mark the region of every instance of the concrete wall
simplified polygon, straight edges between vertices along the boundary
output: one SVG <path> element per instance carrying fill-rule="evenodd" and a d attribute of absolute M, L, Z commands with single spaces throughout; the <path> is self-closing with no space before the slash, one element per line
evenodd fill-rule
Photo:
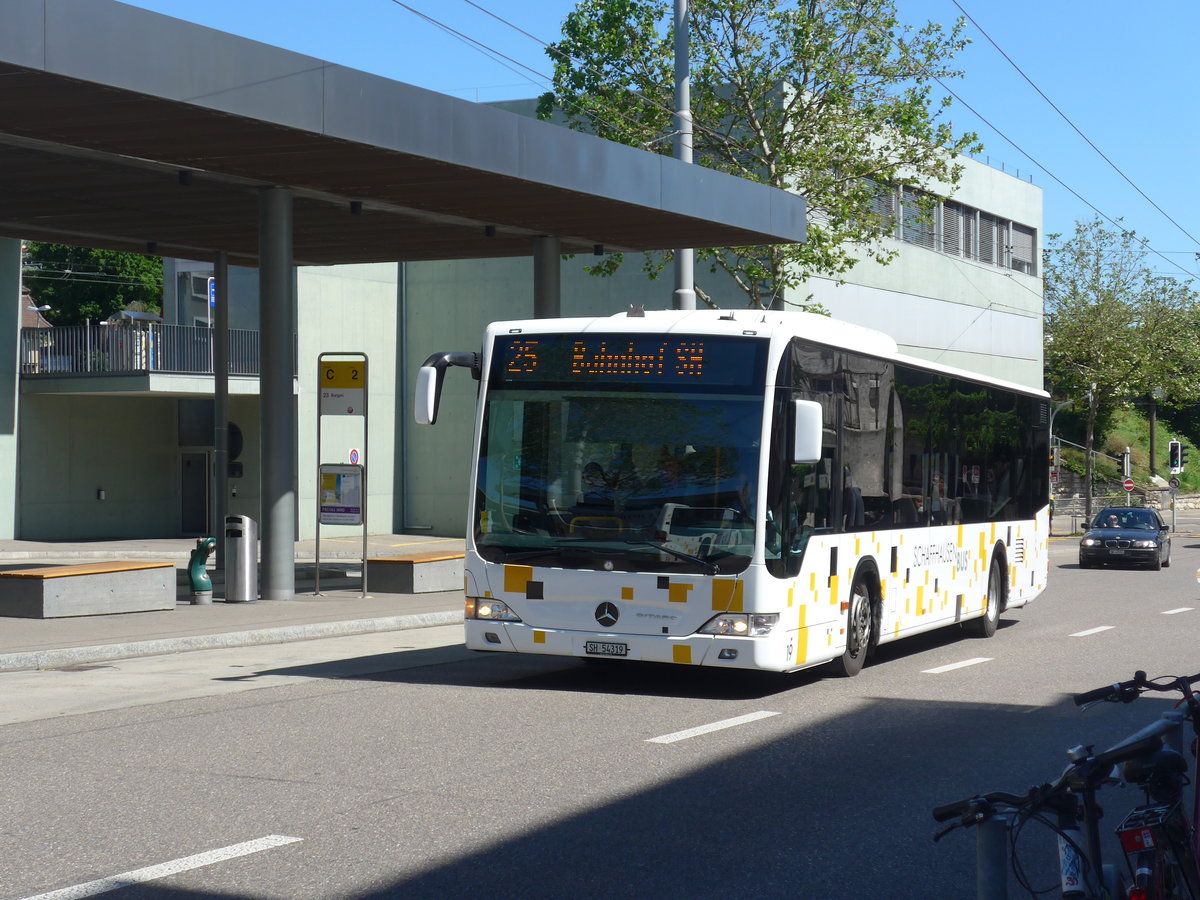
<path fill-rule="evenodd" d="M 168 535 L 178 533 L 179 508 L 176 404 L 172 398 L 28 395 L 23 398 L 20 471 L 21 538 L 37 540 Z M 97 499 L 101 489 L 107 499 Z"/>
<path fill-rule="evenodd" d="M 383 264 L 300 268 L 297 273 L 299 334 L 298 399 L 298 536 L 302 539 L 316 536 L 318 463 L 349 464 L 349 450 L 358 449 L 367 468 L 367 526 L 370 534 L 393 533 L 398 502 L 395 487 L 397 392 L 397 364 L 399 340 L 397 264 Z M 368 364 L 367 420 L 359 416 L 321 416 L 321 460 L 317 460 L 318 358 L 321 353 L 366 353 Z M 321 525 L 322 539 L 361 535 L 362 527 Z M 369 424 L 369 434 L 364 431 L 364 420 Z"/>
<path fill-rule="evenodd" d="M 182 500 L 181 449 L 178 428 L 178 398 L 167 396 L 130 396 L 27 394 L 22 399 L 19 471 L 20 518 L 18 537 L 31 540 L 69 540 L 171 536 L 181 535 Z M 245 478 L 236 480 L 237 497 L 231 500 L 231 513 L 258 516 L 258 432 L 257 397 L 231 397 L 231 418 L 242 428 L 245 439 Z"/>
<path fill-rule="evenodd" d="M 1042 388 L 1043 382 L 1042 321 L 1042 277 L 943 253 L 897 240 L 887 240 L 886 245 L 900 252 L 889 266 L 862 261 L 846 274 L 844 285 L 829 279 L 812 279 L 800 293 L 810 292 L 834 317 L 887 332 L 898 342 L 902 351 L 929 360 Z M 965 173 L 951 200 L 1035 229 L 1034 257 L 1040 265 L 1043 233 L 1041 188 L 968 158 L 960 158 Z"/>

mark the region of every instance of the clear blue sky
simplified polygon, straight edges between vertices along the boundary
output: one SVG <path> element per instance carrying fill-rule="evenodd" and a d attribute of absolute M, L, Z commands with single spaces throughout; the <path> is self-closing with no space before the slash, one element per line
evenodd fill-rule
<path fill-rule="evenodd" d="M 1193 0 L 1149 0 L 1140 4 L 1107 0 L 1010 0 L 1003 4 L 963 0 L 897 0 L 903 20 L 950 23 L 965 10 L 980 28 L 967 24 L 972 44 L 958 59 L 967 76 L 948 85 L 961 100 L 949 114 L 957 130 L 976 130 L 986 146 L 983 159 L 1044 188 L 1045 233 L 1071 233 L 1075 221 L 1098 215 L 1121 220 L 1163 255 L 1150 257 L 1157 272 L 1183 278 L 1200 273 L 1200 188 L 1195 166 L 1200 147 L 1195 80 L 1200 4 Z M 545 89 L 550 67 L 540 44 L 558 39 L 562 20 L 575 4 L 568 0 L 418 0 L 272 0 L 126 0 L 141 7 L 465 99 L 487 101 L 533 96 Z M 1069 125 L 1000 52 L 1007 55 L 1074 125 Z M 464 36 L 458 39 L 410 10 L 427 15 Z M 491 57 L 474 47 L 469 38 L 496 51 Z"/>

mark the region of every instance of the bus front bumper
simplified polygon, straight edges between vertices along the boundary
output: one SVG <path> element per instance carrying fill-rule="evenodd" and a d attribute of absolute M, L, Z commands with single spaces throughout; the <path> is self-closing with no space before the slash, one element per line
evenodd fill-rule
<path fill-rule="evenodd" d="M 700 635 L 675 636 L 643 635 L 534 628 L 523 623 L 467 620 L 465 624 L 466 646 L 473 650 L 551 655 L 595 659 L 616 659 L 742 669 L 788 671 L 797 667 L 778 639 Z"/>

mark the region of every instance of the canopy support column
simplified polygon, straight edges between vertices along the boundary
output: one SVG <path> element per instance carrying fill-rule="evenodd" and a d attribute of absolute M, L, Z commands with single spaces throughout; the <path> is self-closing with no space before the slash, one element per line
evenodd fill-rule
<path fill-rule="evenodd" d="M 259 259 L 261 454 L 261 597 L 265 600 L 292 600 L 295 594 L 296 480 L 297 423 L 293 387 L 296 320 L 293 261 L 293 196 L 290 189 L 279 187 L 260 188 Z"/>

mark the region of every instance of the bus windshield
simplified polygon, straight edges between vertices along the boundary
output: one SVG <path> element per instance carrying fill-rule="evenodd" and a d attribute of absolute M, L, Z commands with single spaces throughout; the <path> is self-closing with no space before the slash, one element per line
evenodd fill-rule
<path fill-rule="evenodd" d="M 689 382 L 672 383 L 655 375 L 648 382 L 626 372 L 579 381 L 559 370 L 553 378 L 506 378 L 499 349 L 486 401 L 473 517 L 474 537 L 480 556 L 490 561 L 589 569 L 723 574 L 745 570 L 752 557 L 763 407 L 761 354 L 753 348 L 737 378 L 745 384 Z M 543 346 L 543 376 L 550 375 Z"/>

